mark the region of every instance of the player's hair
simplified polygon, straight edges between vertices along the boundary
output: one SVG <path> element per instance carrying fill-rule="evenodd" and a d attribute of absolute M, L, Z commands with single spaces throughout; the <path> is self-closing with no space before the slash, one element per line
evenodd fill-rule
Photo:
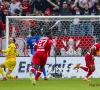
<path fill-rule="evenodd" d="M 50 35 L 51 33 L 49 30 L 47 33 L 46 31 L 46 36 Z"/>
<path fill-rule="evenodd" d="M 31 36 L 34 36 L 35 34 L 35 33 L 32 29 L 31 31 Z"/>
<path fill-rule="evenodd" d="M 14 44 L 16 41 L 14 37 L 13 40 Z"/>

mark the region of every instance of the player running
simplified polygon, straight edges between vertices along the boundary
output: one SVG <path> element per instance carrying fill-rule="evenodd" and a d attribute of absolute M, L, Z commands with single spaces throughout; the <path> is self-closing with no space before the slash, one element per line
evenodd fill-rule
<path fill-rule="evenodd" d="M 38 40 L 34 47 L 34 48 L 36 51 L 34 54 L 33 58 L 32 59 L 33 68 L 30 69 L 30 79 L 35 86 L 35 84 L 41 74 L 41 72 L 42 72 L 47 60 L 47 58 L 50 54 L 50 50 L 52 45 L 52 36 L 51 32 L 47 32 L 46 35 L 46 37 L 43 37 Z M 36 69 L 38 69 L 37 73 L 34 79 L 33 75 L 32 77 L 32 72 L 33 74 Z M 39 70 L 38 68 L 39 66 Z"/>
<path fill-rule="evenodd" d="M 80 64 L 76 64 L 76 66 L 72 69 L 80 68 L 87 72 L 88 72 L 86 76 L 83 80 L 86 81 L 91 81 L 87 79 L 89 78 L 88 77 L 95 71 L 95 64 L 94 59 L 95 61 L 94 56 L 99 56 L 100 52 L 99 49 L 100 51 L 100 37 L 97 41 L 99 42 L 97 43 L 96 43 L 90 48 L 89 52 L 87 52 L 85 56 L 85 60 L 86 66 L 81 66 Z"/>
<path fill-rule="evenodd" d="M 27 45 L 27 49 L 31 48 L 30 49 L 30 56 L 32 57 L 33 56 L 35 51 L 34 52 L 34 48 L 33 48 L 35 44 L 41 37 L 42 36 L 33 36 L 35 35 L 34 31 L 31 31 L 31 36 L 29 36 L 26 40 Z M 43 68 L 44 80 L 48 80 L 48 78 L 46 76 L 46 72 L 45 67 Z M 36 71 L 35 70 L 34 75 L 36 75 Z"/>
<path fill-rule="evenodd" d="M 0 50 L 1 52 L 6 53 L 7 53 L 6 58 L 6 60 L 1 64 L 0 65 L 0 72 L 3 77 L 2 81 L 6 81 L 8 77 L 9 78 L 12 79 L 17 80 L 17 76 L 15 77 L 12 75 L 11 74 L 13 70 L 16 65 L 16 56 L 18 56 L 18 52 L 16 51 L 15 40 L 14 38 L 10 38 L 9 41 L 9 47 L 5 50 Z M 6 74 L 6 75 L 5 77 L 4 72 L 2 68 L 4 68 L 4 67 L 8 68 L 8 70 Z M 7 77 L 7 78 L 6 79 L 6 77 Z"/>

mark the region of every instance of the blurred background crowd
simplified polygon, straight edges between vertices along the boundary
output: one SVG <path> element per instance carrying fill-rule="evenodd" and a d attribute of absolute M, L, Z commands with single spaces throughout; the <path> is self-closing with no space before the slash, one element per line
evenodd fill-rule
<path fill-rule="evenodd" d="M 100 15 L 100 0 L 0 0 L 0 37 L 3 36 L 4 36 L 5 32 L 6 16 L 59 16 L 78 15 Z M 71 32 L 69 33 L 72 35 L 86 35 L 86 34 L 90 36 L 94 34 L 92 33 L 95 32 L 95 30 L 94 29 L 96 28 L 96 32 L 99 32 L 97 31 L 100 25 L 99 23 L 91 22 L 82 22 L 76 20 L 75 22 L 76 23 L 68 22 L 63 22 L 57 21 L 57 24 L 56 21 L 52 22 L 52 24 L 51 26 L 46 23 L 48 23 L 49 22 L 44 22 L 41 24 L 42 26 L 46 24 L 47 27 L 49 26 L 48 30 L 49 28 L 52 29 L 55 27 L 56 26 L 61 26 L 61 23 L 66 24 L 66 28 L 65 26 L 61 28 L 65 30 L 66 29 L 67 29 L 67 33 Z M 31 20 L 32 21 L 29 21 L 31 24 L 32 25 L 28 27 L 35 26 L 36 26 L 37 22 L 35 22 Z M 10 22 L 10 29 L 12 29 L 16 23 Z M 17 22 L 21 24 L 25 23 L 27 27 L 28 25 L 28 23 L 24 21 L 19 21 Z M 17 26 L 20 26 L 17 24 L 15 29 L 20 30 L 17 28 L 22 28 Z M 85 33 L 85 29 L 86 27 L 88 32 Z M 56 24 L 53 27 L 53 28 L 52 27 L 53 24 Z M 39 25 L 36 27 L 35 27 L 37 31 L 37 29 L 37 28 Z M 42 28 L 41 26 L 38 30 Z M 81 32 L 79 31 L 80 29 L 81 31 Z M 93 29 L 94 26 L 95 28 Z M 57 34 L 59 35 L 58 32 Z M 65 33 L 64 31 L 63 33 Z M 77 24 L 76 22 L 77 21 Z"/>
<path fill-rule="evenodd" d="M 8 16 L 55 16 L 62 15 L 60 16 L 73 15 L 100 15 L 100 0 L 0 0 L 0 15 L 2 18 L 3 23 L 5 23 L 5 17 Z"/>
<path fill-rule="evenodd" d="M 5 29 L 6 23 L 6 16 L 68 16 L 85 15 L 100 15 L 100 0 L 0 0 L 0 38 L 5 36 L 6 28 Z M 34 30 L 35 31 L 37 35 L 41 35 L 42 36 L 45 34 L 46 30 L 52 30 L 53 34 L 59 36 L 93 36 L 94 38 L 94 39 L 98 37 L 100 32 L 100 23 L 99 19 L 91 20 L 87 19 L 89 20 L 84 19 L 82 20 L 73 18 L 72 20 L 70 19 L 71 20 L 66 19 L 66 21 L 64 20 L 58 20 L 56 19 L 51 21 L 48 19 L 43 20 L 43 21 L 28 19 L 13 19 L 9 20 L 9 35 L 13 37 L 25 37 L 29 35 L 30 30 Z"/>

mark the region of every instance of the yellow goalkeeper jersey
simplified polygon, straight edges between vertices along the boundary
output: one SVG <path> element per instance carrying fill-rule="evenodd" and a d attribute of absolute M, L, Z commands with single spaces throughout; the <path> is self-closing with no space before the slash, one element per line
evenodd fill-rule
<path fill-rule="evenodd" d="M 16 51 L 16 47 L 14 43 L 11 43 L 7 49 L 6 50 L 2 50 L 3 53 L 8 53 L 6 55 L 6 59 L 13 58 L 17 59 L 16 58 L 17 55 L 18 57 L 18 52 Z"/>

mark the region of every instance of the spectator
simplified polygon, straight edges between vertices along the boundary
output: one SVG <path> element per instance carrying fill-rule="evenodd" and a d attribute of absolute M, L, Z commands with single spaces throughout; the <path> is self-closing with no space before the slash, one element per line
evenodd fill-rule
<path fill-rule="evenodd" d="M 53 2 L 50 1 L 52 0 L 47 0 L 53 7 L 53 11 L 55 14 L 60 12 L 60 5 L 61 7 L 60 3 L 61 5 L 60 0 L 56 0 L 53 4 Z"/>
<path fill-rule="evenodd" d="M 96 11 L 95 9 L 96 12 L 96 15 L 100 15 L 100 3 L 98 3 L 96 7 Z"/>
<path fill-rule="evenodd" d="M 84 5 L 84 7 L 79 6 L 79 2 L 77 2 L 77 6 L 80 10 L 81 11 L 81 15 L 91 15 L 91 14 L 93 10 L 96 6 L 96 2 L 90 9 L 87 3 Z"/>
<path fill-rule="evenodd" d="M 75 0 L 75 3 L 79 2 L 79 6 L 82 7 L 85 5 L 83 4 L 88 4 L 90 9 L 93 5 L 94 7 L 95 2 L 99 1 L 97 0 Z"/>
<path fill-rule="evenodd" d="M 91 36 L 92 34 L 92 28 L 93 30 L 91 21 L 85 21 L 85 19 L 82 23 L 81 28 L 82 26 L 82 35 L 85 36 Z"/>
<path fill-rule="evenodd" d="M 19 9 L 17 10 L 19 10 L 20 3 L 18 2 L 16 1 L 18 0 L 12 0 L 10 6 L 9 10 L 11 14 L 11 15 L 15 15 L 15 10 Z"/>
<path fill-rule="evenodd" d="M 80 11 L 78 7 L 77 6 L 75 7 L 70 11 L 72 11 L 72 15 L 80 15 Z"/>
<path fill-rule="evenodd" d="M 57 27 L 59 29 L 55 32 L 55 36 L 56 35 L 58 36 L 62 34 L 62 30 L 61 25 L 62 25 L 60 20 L 57 20 L 55 24 L 51 27 L 50 28 L 51 31 L 54 27 Z"/>
<path fill-rule="evenodd" d="M 33 16 L 43 16 L 43 13 L 41 11 L 35 10 L 35 13 L 34 11 Z"/>
<path fill-rule="evenodd" d="M 60 10 L 60 15 L 62 16 L 66 15 L 70 15 L 71 13 L 71 9 L 75 7 L 74 3 L 72 6 L 68 6 L 68 3 L 67 2 L 63 2 L 63 6 Z"/>
<path fill-rule="evenodd" d="M 50 8 L 47 8 L 44 14 L 44 16 L 53 16 L 52 12 Z"/>
<path fill-rule="evenodd" d="M 2 21 L 2 18 L 0 16 L 0 37 L 3 37 L 5 33 L 4 29 L 4 25 Z"/>
<path fill-rule="evenodd" d="M 74 15 L 80 15 L 80 10 L 79 9 L 74 2 L 75 1 L 71 1 L 70 4 L 70 6 L 74 6 L 73 5 L 75 6 L 71 9 L 71 14 Z"/>
<path fill-rule="evenodd" d="M 8 15 L 8 11 L 10 6 L 9 2 L 5 1 L 7 2 L 3 2 L 1 5 L 2 10 L 4 13 L 4 14 Z"/>
<path fill-rule="evenodd" d="M 47 19 L 45 19 L 43 26 L 41 30 L 42 35 L 45 36 L 45 35 L 47 31 L 50 27 L 49 22 L 51 22 Z"/>
<path fill-rule="evenodd" d="M 71 25 L 71 35 L 73 35 L 77 36 L 82 35 L 81 32 L 81 27 L 79 21 L 79 19 L 74 19 L 73 23 Z"/>
<path fill-rule="evenodd" d="M 2 7 L 0 7 L 0 16 L 3 22 L 4 24 L 5 22 L 5 15 L 2 9 Z"/>
<path fill-rule="evenodd" d="M 10 32 L 10 36 L 13 37 L 19 36 L 20 29 L 19 26 L 16 25 L 16 23 L 11 23 L 9 28 Z"/>
<path fill-rule="evenodd" d="M 28 0 L 23 0 L 23 2 L 21 4 L 23 9 L 26 13 L 29 12 L 30 12 L 30 6 L 28 2 Z"/>
<path fill-rule="evenodd" d="M 26 16 L 26 11 L 24 10 L 23 9 L 22 5 L 20 5 L 20 9 L 19 10 L 17 9 L 15 10 L 15 14 L 19 16 Z"/>
<path fill-rule="evenodd" d="M 31 8 L 31 15 L 34 11 L 35 10 L 42 11 L 43 14 L 45 10 L 44 3 L 42 0 L 36 0 L 32 3 Z"/>

